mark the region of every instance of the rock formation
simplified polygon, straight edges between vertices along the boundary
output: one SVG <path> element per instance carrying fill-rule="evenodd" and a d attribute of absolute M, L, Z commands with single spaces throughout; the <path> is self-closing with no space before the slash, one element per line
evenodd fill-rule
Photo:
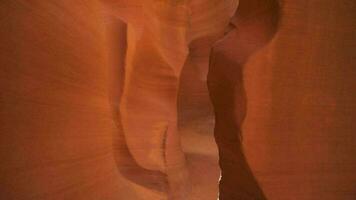
<path fill-rule="evenodd" d="M 356 5 L 353 1 L 311 0 L 111 0 L 62 0 L 54 1 L 32 0 L 3 0 L 0 4 L 0 186 L 0 199 L 13 200 L 41 199 L 106 200 L 203 200 L 237 200 L 254 199 L 343 200 L 356 198 L 355 122 L 355 94 Z"/>

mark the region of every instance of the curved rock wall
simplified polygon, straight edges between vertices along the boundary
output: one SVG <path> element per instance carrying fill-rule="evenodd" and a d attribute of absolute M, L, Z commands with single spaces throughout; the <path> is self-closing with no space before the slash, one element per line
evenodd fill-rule
<path fill-rule="evenodd" d="M 244 74 L 247 97 L 247 117 L 244 124 L 244 144 L 246 156 L 268 199 L 335 199 L 340 200 L 356 198 L 355 154 L 356 150 L 355 141 L 355 104 L 356 100 L 355 87 L 355 53 L 356 41 L 354 37 L 356 30 L 355 10 L 356 3 L 349 1 L 323 1 L 319 0 L 303 1 L 294 1 L 284 0 L 282 4 L 280 23 L 277 33 L 272 41 L 263 49 L 250 58 L 246 65 Z"/>
<path fill-rule="evenodd" d="M 312 0 L 239 0 L 103 0 L 47 1 L 3 0 L 0 4 L 0 161 L 0 199 L 19 200 L 35 199 L 152 200 L 162 199 L 177 200 L 212 200 L 217 198 L 218 189 L 220 200 L 259 199 L 324 199 L 343 200 L 356 198 L 354 113 L 355 103 L 355 60 L 356 4 L 350 1 Z M 219 167 L 221 168 L 221 179 L 218 187 Z"/>

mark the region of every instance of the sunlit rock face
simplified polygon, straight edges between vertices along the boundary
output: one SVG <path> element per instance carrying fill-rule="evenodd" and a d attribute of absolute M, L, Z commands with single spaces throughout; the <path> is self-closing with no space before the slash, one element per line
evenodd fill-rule
<path fill-rule="evenodd" d="M 355 121 L 355 92 L 356 3 L 350 1 L 312 0 L 239 0 L 129 0 L 47 1 L 3 0 L 0 4 L 0 147 L 0 199 L 19 200 L 35 199 L 112 200 L 216 200 L 241 200 L 254 199 L 343 200 L 356 198 Z"/>

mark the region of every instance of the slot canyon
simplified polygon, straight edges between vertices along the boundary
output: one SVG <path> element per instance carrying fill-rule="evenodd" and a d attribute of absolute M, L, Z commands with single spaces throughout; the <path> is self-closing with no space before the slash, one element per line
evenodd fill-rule
<path fill-rule="evenodd" d="M 0 0 L 0 200 L 227 200 L 356 200 L 356 1 L 342 0 L 100 0 Z"/>

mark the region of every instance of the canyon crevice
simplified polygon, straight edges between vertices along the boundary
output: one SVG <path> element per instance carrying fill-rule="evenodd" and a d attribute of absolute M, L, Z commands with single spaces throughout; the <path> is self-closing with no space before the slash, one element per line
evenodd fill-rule
<path fill-rule="evenodd" d="M 62 0 L 54 1 L 32 0 L 2 0 L 0 7 L 0 199 L 11 200 L 41 199 L 48 200 L 120 200 L 216 200 L 261 200 L 265 199 L 278 200 L 344 200 L 356 198 L 356 139 L 355 131 L 356 83 L 355 79 L 356 47 L 356 3 L 344 0 L 129 0 Z"/>

